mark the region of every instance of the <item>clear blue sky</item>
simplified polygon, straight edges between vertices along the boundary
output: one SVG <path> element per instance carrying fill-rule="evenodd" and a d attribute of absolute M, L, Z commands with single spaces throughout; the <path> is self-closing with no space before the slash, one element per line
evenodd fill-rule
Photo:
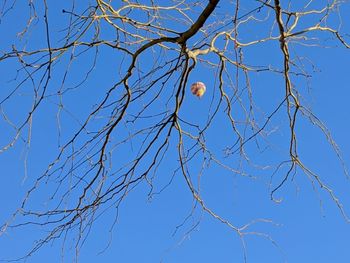
<path fill-rule="evenodd" d="M 247 152 L 254 163 L 264 166 L 271 165 L 265 169 L 256 169 L 245 164 L 243 169 L 252 176 L 246 177 L 232 173 L 215 165 L 206 168 L 201 181 L 202 196 L 208 206 L 237 227 L 257 220 L 249 229 L 252 233 L 244 238 L 247 263 L 273 262 L 306 263 L 350 262 L 350 227 L 329 195 L 299 170 L 293 180 L 289 180 L 275 195 L 283 201 L 278 204 L 270 200 L 269 182 L 275 167 L 281 160 L 285 160 L 289 137 L 286 112 L 283 108 L 267 128 L 271 133 L 266 142 L 260 141 L 260 147 L 267 149 L 259 153 L 253 142 L 247 146 Z M 79 250 L 79 262 L 162 262 L 167 263 L 190 262 L 244 262 L 244 251 L 241 240 L 236 233 L 198 208 L 188 219 L 194 204 L 192 197 L 181 174 L 177 173 L 169 186 L 161 194 L 148 197 L 149 189 L 147 183 L 141 183 L 127 197 L 119 208 L 117 224 L 112 228 L 117 211 L 114 206 L 110 208 L 96 220 L 87 239 Z M 341 150 L 345 163 L 350 164 L 349 117 L 350 110 L 348 85 L 350 53 L 329 34 L 313 35 L 323 39 L 319 43 L 328 47 L 291 45 L 291 52 L 296 63 L 303 64 L 312 77 L 307 79 L 293 78 L 303 98 L 302 103 L 310 108 L 328 127 Z M 78 125 L 68 113 L 62 113 L 62 141 L 57 140 L 57 97 L 47 98 L 33 119 L 31 147 L 27 148 L 22 139 L 11 149 L 0 154 L 1 175 L 0 208 L 0 224 L 9 219 L 22 200 L 27 190 L 57 154 L 57 145 L 64 142 Z M 344 206 L 345 211 L 350 213 L 349 182 L 343 173 L 341 164 L 322 133 L 301 115 L 296 128 L 300 158 L 331 187 Z M 65 106 L 81 120 L 119 77 L 117 66 L 122 58 L 108 48 L 101 48 L 95 69 L 85 84 L 69 93 L 64 99 Z M 207 83 L 207 94 L 200 100 L 192 96 L 188 88 L 180 116 L 201 126 L 207 119 L 212 96 L 218 92 L 215 71 L 199 64 L 190 77 L 190 82 L 201 81 Z M 279 74 L 261 72 L 250 74 L 257 115 L 262 124 L 261 111 L 267 115 L 277 106 L 284 94 L 283 80 Z M 45 234 L 48 228 L 31 226 L 8 231 L 0 236 L 0 259 L 17 258 L 33 246 L 35 239 Z M 63 238 L 49 243 L 29 258 L 25 262 L 70 262 L 75 258 L 74 233 L 68 236 L 63 250 Z M 15 34 L 23 29 L 28 11 L 27 5 L 17 3 L 14 9 L 3 18 L 0 25 L 1 41 L 1 52 L 10 50 Z M 218 115 L 207 135 L 207 143 L 223 162 L 238 168 L 235 157 L 224 159 L 222 146 L 232 139 L 224 113 Z M 251 65 L 270 65 L 281 68 L 283 60 L 277 42 L 250 48 L 244 51 L 245 61 Z M 12 100 L 1 105 L 7 114 L 17 123 L 27 114 L 32 98 L 32 88 L 29 83 L 19 89 Z M 70 67 L 71 74 L 67 77 L 65 86 L 73 87 L 81 81 L 93 63 L 94 52 L 89 51 L 76 59 Z M 173 143 L 157 173 L 155 183 L 158 191 L 170 180 L 177 165 L 176 144 Z M 16 86 L 16 60 L 0 61 L 1 100 Z M 58 44 L 62 35 L 59 31 L 67 20 L 62 19 L 62 8 L 69 9 L 68 5 L 48 1 L 53 46 Z M 31 200 L 32 207 L 41 210 L 49 207 L 45 202 L 53 188 L 51 184 L 43 185 Z M 67 54 L 56 66 L 49 89 L 53 93 L 59 89 L 69 58 Z M 33 29 L 27 48 L 45 47 L 44 25 L 40 22 Z M 241 34 L 242 43 L 265 33 L 266 29 L 257 27 L 252 31 L 243 27 Z M 13 132 L 2 118 L 0 124 L 0 147 L 4 146 Z M 342 32 L 350 32 L 346 16 L 350 11 L 349 4 L 343 4 L 340 14 L 343 18 Z M 191 164 L 192 177 L 196 177 L 201 165 L 201 159 L 195 159 Z M 116 153 L 115 162 L 120 163 L 127 159 L 132 150 L 124 147 L 125 155 Z M 273 183 L 277 184 L 284 175 L 283 170 L 274 176 Z M 147 54 L 145 67 L 155 58 Z M 329 23 L 332 25 L 339 22 L 333 15 Z M 126 127 L 117 131 L 123 136 L 127 134 Z M 219 11 L 224 12 L 226 5 L 220 4 Z M 25 130 L 23 137 L 27 136 L 29 130 Z M 38 7 L 38 12 L 42 17 L 42 10 Z M 111 32 L 103 32 L 111 38 Z M 160 99 L 157 103 L 162 104 L 165 100 Z M 25 40 L 16 43 L 19 47 Z M 153 108 L 151 113 L 156 113 L 157 108 Z M 96 119 L 96 128 L 101 120 Z M 305 24 L 313 22 L 306 20 Z"/>

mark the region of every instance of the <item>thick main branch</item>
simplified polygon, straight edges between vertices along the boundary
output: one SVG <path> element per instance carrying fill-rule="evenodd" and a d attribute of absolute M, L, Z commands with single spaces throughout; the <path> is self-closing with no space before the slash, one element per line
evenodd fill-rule
<path fill-rule="evenodd" d="M 190 38 L 198 32 L 198 31 L 204 24 L 208 18 L 215 9 L 220 0 L 209 0 L 209 2 L 208 4 L 196 21 L 187 31 L 183 32 L 176 42 L 181 43 L 179 44 L 184 43 Z"/>

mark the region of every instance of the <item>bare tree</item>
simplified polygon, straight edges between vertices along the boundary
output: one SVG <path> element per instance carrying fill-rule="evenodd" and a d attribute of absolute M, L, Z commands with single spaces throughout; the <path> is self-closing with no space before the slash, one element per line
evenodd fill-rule
<path fill-rule="evenodd" d="M 244 236 L 251 233 L 250 226 L 258 221 L 269 223 L 265 218 L 240 226 L 217 213 L 213 207 L 208 206 L 201 188 L 202 177 L 210 172 L 212 167 L 254 180 L 269 173 L 268 187 L 272 202 L 281 202 L 279 192 L 298 174 L 306 175 L 315 188 L 327 192 L 345 219 L 349 219 L 342 204 L 333 188 L 327 185 L 327 178 L 316 172 L 299 156 L 297 124 L 304 120 L 322 132 L 338 157 L 346 177 L 347 173 L 341 153 L 329 130 L 308 106 L 309 80 L 317 67 L 302 53 L 328 46 L 346 50 L 349 46 L 341 10 L 346 1 L 281 1 L 277 0 L 233 1 L 208 0 L 196 1 L 179 0 L 67 1 L 27 1 L 3 0 L 0 12 L 1 25 L 7 36 L 1 47 L 0 61 L 3 68 L 0 104 L 2 134 L 0 154 L 5 155 L 12 152 L 23 156 L 25 185 L 31 184 L 20 206 L 1 228 L 1 233 L 39 225 L 47 231 L 25 256 L 29 256 L 54 239 L 67 240 L 70 235 L 76 236 L 74 243 L 77 252 L 83 244 L 97 218 L 110 210 L 116 211 L 112 226 L 117 222 L 119 205 L 138 187 L 148 187 L 148 198 L 161 194 L 163 190 L 174 186 L 173 179 L 181 176 L 193 199 L 192 208 L 187 219 L 197 211 L 201 211 L 227 226 L 241 238 L 244 247 Z M 52 158 L 41 172 L 28 169 L 30 156 L 41 154 Z M 192 97 L 189 87 L 199 77 L 207 84 L 207 92 L 202 100 Z M 282 143 L 278 137 L 276 130 L 285 133 Z M 264 79 L 272 80 L 269 86 L 259 84 Z M 275 154 L 272 161 L 265 157 L 266 152 Z M 272 146 L 276 141 L 280 148 L 277 152 Z M 271 239 L 268 235 L 255 232 Z M 19 26 L 12 24 L 15 19 Z"/>

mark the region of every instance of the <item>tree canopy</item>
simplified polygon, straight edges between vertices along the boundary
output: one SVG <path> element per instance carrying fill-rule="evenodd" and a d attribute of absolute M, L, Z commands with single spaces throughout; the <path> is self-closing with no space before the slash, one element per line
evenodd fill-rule
<path fill-rule="evenodd" d="M 312 192 L 323 202 L 331 201 L 345 222 L 349 221 L 342 187 L 347 184 L 348 174 L 344 157 L 332 133 L 314 109 L 313 91 L 325 88 L 329 93 L 337 93 L 337 87 L 324 87 L 315 78 L 330 71 L 336 73 L 337 62 L 328 60 L 335 54 L 345 58 L 350 47 L 347 1 L 290 1 L 268 0 L 244 1 L 204 0 L 198 1 L 176 0 L 17 1 L 4 0 L 0 10 L 0 26 L 2 34 L 0 61 L 1 72 L 0 125 L 2 133 L 0 141 L 0 160 L 8 185 L 20 185 L 20 190 L 14 192 L 17 206 L 11 206 L 2 217 L 0 238 L 5 239 L 8 233 L 40 229 L 23 253 L 12 255 L 12 259 L 25 259 L 52 242 L 59 242 L 63 252 L 78 259 L 80 250 L 95 227 L 101 225 L 111 233 L 118 232 L 118 218 L 132 204 L 122 205 L 135 195 L 137 200 L 163 200 L 165 206 L 174 208 L 172 216 L 178 220 L 172 229 L 182 238 L 192 234 L 206 218 L 225 225 L 228 232 L 238 238 L 243 252 L 241 259 L 248 262 L 246 237 L 253 235 L 279 246 L 269 229 L 275 225 L 272 213 L 262 215 L 251 210 L 249 197 L 268 199 L 271 207 L 283 205 L 284 197 L 294 190 L 299 178 L 306 178 Z M 336 158 L 338 163 L 332 175 L 322 172 L 320 162 L 327 162 L 327 158 Z M 235 183 L 237 188 L 253 191 L 233 205 L 229 201 L 235 194 Z M 201 93 L 191 90 L 192 83 L 202 83 L 207 88 Z M 339 68 L 338 75 L 329 75 L 334 80 L 343 78 L 345 73 Z M 232 212 L 221 207 L 222 202 L 229 202 Z M 337 102 L 329 101 L 325 108 L 332 108 Z M 177 206 L 189 205 L 179 214 Z M 340 62 L 342 69 L 346 62 Z"/>

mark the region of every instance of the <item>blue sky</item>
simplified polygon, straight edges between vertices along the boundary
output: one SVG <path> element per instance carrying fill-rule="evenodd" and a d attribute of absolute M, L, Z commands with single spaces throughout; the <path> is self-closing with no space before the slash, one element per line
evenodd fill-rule
<path fill-rule="evenodd" d="M 211 217 L 196 205 L 181 173 L 173 173 L 178 168 L 175 133 L 154 178 L 155 194 L 170 182 L 172 183 L 159 194 L 150 195 L 150 186 L 144 181 L 130 192 L 118 209 L 113 204 L 98 217 L 77 255 L 74 246 L 77 235 L 76 231 L 47 244 L 25 261 L 27 262 L 70 262 L 77 258 L 82 262 L 245 262 L 255 263 L 266 262 L 348 262 L 350 258 L 348 246 L 350 239 L 350 227 L 329 194 L 299 170 L 274 196 L 283 201 L 279 203 L 271 201 L 269 184 L 274 170 L 287 156 L 289 133 L 285 107 L 275 115 L 266 130 L 270 135 L 258 141 L 258 148 L 254 141 L 246 146 L 247 154 L 254 165 L 249 165 L 236 155 L 225 157 L 224 148 L 234 140 L 222 106 L 220 112 L 205 135 L 208 147 L 223 163 L 245 171 L 248 177 L 233 173 L 213 163 L 206 163 L 201 180 L 201 195 L 207 206 L 237 227 L 253 222 L 242 240 L 235 231 Z M 94 69 L 85 83 L 76 88 L 94 64 L 94 50 L 87 51 L 69 64 L 70 52 L 60 59 L 55 68 L 48 92 L 54 94 L 61 88 L 71 90 L 63 97 L 64 105 L 70 112 L 60 111 L 60 134 L 58 130 L 57 118 L 59 97 L 54 95 L 47 97 L 34 116 L 32 130 L 23 130 L 23 137 L 9 150 L 0 154 L 2 189 L 0 193 L 0 223 L 8 220 L 21 202 L 26 192 L 57 154 L 57 150 L 79 127 L 77 120 L 83 120 L 105 93 L 120 77 L 118 68 L 123 58 L 111 49 L 100 47 Z M 329 129 L 340 148 L 345 163 L 350 164 L 350 151 L 348 113 L 350 112 L 348 82 L 350 53 L 328 34 L 314 34 L 322 40 L 313 42 L 327 47 L 291 44 L 290 49 L 294 59 L 313 76 L 307 79 L 293 76 L 293 82 L 303 98 L 302 103 L 310 108 Z M 350 214 L 349 182 L 343 172 L 341 163 L 321 132 L 305 118 L 300 115 L 296 128 L 300 159 L 332 188 L 346 210 Z M 207 84 L 207 92 L 201 100 L 191 95 L 188 87 L 180 113 L 181 118 L 203 127 L 218 101 L 217 69 L 200 62 L 190 75 L 189 82 L 202 81 Z M 284 97 L 283 76 L 266 72 L 253 73 L 249 74 L 254 99 L 256 118 L 260 125 Z M 0 236 L 0 259 L 18 258 L 34 245 L 34 241 L 47 233 L 48 227 L 27 226 L 22 228 L 10 229 Z M 244 60 L 248 65 L 282 67 L 282 56 L 277 41 L 244 49 Z M 29 12 L 27 6 L 17 3 L 12 11 L 1 20 L 0 33 L 7 36 L 1 43 L 1 51 L 11 50 L 14 35 L 23 29 L 23 24 L 17 22 Z M 19 123 L 27 113 L 32 101 L 32 86 L 29 82 L 18 90 L 2 107 L 15 123 Z M 18 64 L 13 60 L 0 61 L 1 101 L 18 82 L 14 81 Z M 61 8 L 70 9 L 65 4 L 49 3 L 52 43 L 59 44 L 65 21 L 62 17 Z M 42 184 L 30 199 L 29 208 L 44 210 L 54 206 L 47 200 L 55 188 L 55 180 Z M 111 157 L 116 169 L 133 157 L 143 137 L 131 144 L 123 145 Z M 30 33 L 30 40 L 27 45 L 28 50 L 45 46 L 44 27 L 41 20 Z M 257 23 L 252 32 L 250 23 L 240 31 L 242 43 L 265 34 L 270 30 Z M 170 79 L 163 94 L 147 114 L 156 114 L 163 109 L 176 81 L 176 75 Z M 176 52 L 166 55 L 146 52 L 140 65 L 145 71 L 157 61 L 161 62 L 176 56 Z M 147 119 L 134 125 L 123 123 L 115 132 L 115 141 L 153 122 Z M 0 141 L 2 148 L 14 132 L 2 117 L 0 125 L 2 135 Z M 189 167 L 195 182 L 204 161 L 200 155 L 192 160 Z M 243 104 L 247 105 L 244 75 L 240 73 L 239 80 Z M 104 124 L 106 110 L 89 127 L 92 131 Z M 140 103 L 131 106 L 128 117 L 134 114 L 150 98 L 146 96 Z M 273 176 L 273 185 L 277 185 L 287 172 L 285 167 Z M 239 120 L 244 112 L 235 102 L 234 116 Z M 343 18 L 341 32 L 349 32 L 349 24 Z M 32 136 L 30 148 L 23 142 L 30 131 Z M 349 6 L 346 2 L 339 14 L 346 17 Z M 339 22 L 339 16 L 335 15 L 329 19 L 330 26 Z M 112 39 L 114 31 L 105 30 L 102 34 Z M 74 203 L 75 192 L 66 201 L 68 206 Z M 70 71 L 62 87 L 62 80 L 68 65 Z M 184 128 L 195 133 L 194 129 L 184 124 Z M 227 93 L 232 95 L 234 90 L 227 86 Z M 220 4 L 219 11 L 225 10 L 226 4 Z M 24 40 L 16 42 L 16 46 L 23 46 Z M 234 67 L 228 66 L 228 72 L 235 72 Z M 191 45 L 201 38 L 190 40 Z M 119 97 L 122 92 L 116 91 L 114 95 Z M 18 80 L 24 77 L 23 73 L 19 73 Z M 38 7 L 38 13 L 42 15 L 42 9 Z M 274 20 L 273 15 L 265 21 Z M 312 23 L 311 19 L 304 24 Z M 19 217 L 17 223 L 23 220 Z"/>

